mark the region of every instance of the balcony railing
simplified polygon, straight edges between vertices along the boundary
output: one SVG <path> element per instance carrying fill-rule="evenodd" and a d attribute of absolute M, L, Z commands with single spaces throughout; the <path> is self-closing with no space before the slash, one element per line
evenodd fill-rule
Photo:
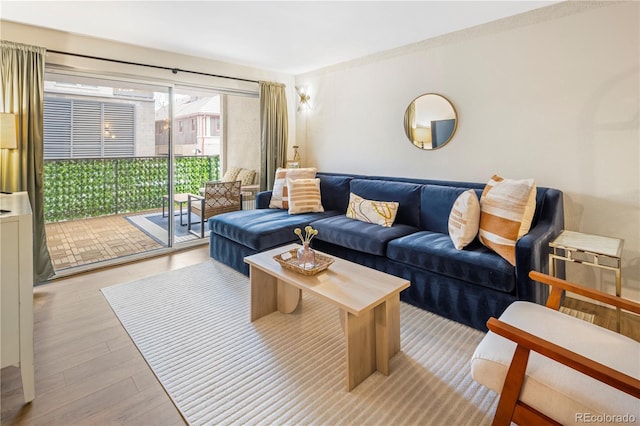
<path fill-rule="evenodd" d="M 66 220 L 117 214 L 160 208 L 162 204 L 162 196 L 168 193 L 169 184 L 168 171 L 168 157 L 129 157 L 44 160 L 44 214 L 46 222 L 55 222 Z M 174 166 L 174 177 L 175 193 L 198 193 L 204 182 L 219 179 L 219 156 L 185 156 L 175 157 Z"/>

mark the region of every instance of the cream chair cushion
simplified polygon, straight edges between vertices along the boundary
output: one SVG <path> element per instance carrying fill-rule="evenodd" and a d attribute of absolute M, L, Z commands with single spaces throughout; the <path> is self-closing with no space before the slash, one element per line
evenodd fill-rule
<path fill-rule="evenodd" d="M 300 179 L 311 179 L 315 178 L 317 168 L 277 168 L 270 203 L 268 208 L 289 209 L 288 200 L 287 177 L 293 180 Z"/>
<path fill-rule="evenodd" d="M 296 214 L 312 212 L 325 212 L 321 202 L 320 179 L 316 178 L 314 179 L 287 179 L 288 199 L 288 214 Z"/>
<path fill-rule="evenodd" d="M 586 424 L 585 416 L 625 415 L 634 417 L 636 422 L 640 421 L 640 403 L 636 398 L 536 353 L 531 352 L 520 400 L 563 424 Z M 501 316 L 500 320 L 635 378 L 640 378 L 640 343 L 617 333 L 537 304 L 519 301 L 509 306 Z M 478 346 L 471 360 L 471 372 L 473 379 L 496 392 L 500 393 L 516 347 L 515 343 L 489 331 Z"/>
<path fill-rule="evenodd" d="M 484 188 L 480 201 L 481 210 L 479 234 L 480 242 L 497 253 L 515 266 L 515 247 L 517 240 L 529 231 L 535 210 L 536 204 L 536 185 L 533 179 L 518 180 L 506 179 L 495 174 Z"/>
<path fill-rule="evenodd" d="M 478 234 L 480 215 L 480 206 L 477 195 L 473 189 L 469 189 L 459 195 L 454 204 L 450 213 L 448 223 L 448 229 L 450 237 L 456 249 L 460 250 L 472 242 Z"/>

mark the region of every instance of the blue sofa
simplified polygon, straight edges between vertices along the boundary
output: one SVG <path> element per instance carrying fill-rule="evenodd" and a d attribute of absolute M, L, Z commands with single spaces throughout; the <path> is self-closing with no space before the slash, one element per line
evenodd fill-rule
<path fill-rule="evenodd" d="M 546 300 L 547 290 L 527 277 L 530 270 L 548 272 L 548 244 L 564 227 L 563 197 L 559 190 L 548 188 L 537 188 L 536 210 L 529 233 L 517 241 L 515 267 L 476 240 L 461 251 L 455 249 L 448 233 L 448 219 L 451 208 L 460 193 L 472 187 L 479 196 L 486 184 L 389 177 L 317 173 L 321 183 L 321 196 L 325 212 L 290 215 L 286 210 L 268 209 L 271 191 L 257 193 L 255 210 L 227 213 L 209 218 L 211 256 L 248 276 L 248 267 L 243 260 L 245 256 L 297 241 L 294 228 L 311 225 L 320 232 L 311 244 L 318 250 L 410 280 L 412 285 L 401 293 L 401 300 L 421 308 L 481 330 L 486 330 L 486 322 L 490 316 L 498 317 L 514 300 L 527 300 L 542 304 Z M 350 191 L 367 199 L 400 202 L 395 224 L 389 228 L 345 218 Z"/>

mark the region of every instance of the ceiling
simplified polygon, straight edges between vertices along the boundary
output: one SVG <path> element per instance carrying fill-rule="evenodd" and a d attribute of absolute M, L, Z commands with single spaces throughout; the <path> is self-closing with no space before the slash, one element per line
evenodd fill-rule
<path fill-rule="evenodd" d="M 224 61 L 291 74 L 298 74 L 405 45 L 549 5 L 559 1 L 284 1 L 15 1 L 1 0 L 0 13 L 2 19 L 142 46 Z"/>

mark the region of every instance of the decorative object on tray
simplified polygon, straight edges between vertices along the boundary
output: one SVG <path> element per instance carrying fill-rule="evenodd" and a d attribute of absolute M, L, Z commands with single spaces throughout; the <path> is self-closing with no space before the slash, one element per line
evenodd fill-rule
<path fill-rule="evenodd" d="M 302 243 L 302 247 L 298 249 L 294 249 L 273 257 L 282 267 L 302 273 L 305 275 L 314 275 L 328 268 L 333 262 L 332 258 L 321 254 L 317 254 L 314 250 L 310 248 L 310 242 L 319 232 L 310 226 L 304 228 L 305 233 L 304 237 L 300 228 L 296 228 L 294 232 L 300 239 Z"/>
<path fill-rule="evenodd" d="M 334 261 L 334 259 L 328 256 L 319 253 L 315 253 L 315 266 L 311 269 L 305 269 L 300 266 L 297 255 L 298 250 L 296 248 L 275 256 L 272 258 L 277 261 L 283 268 L 292 270 L 298 273 L 309 276 L 315 275 L 327 269 Z"/>
<path fill-rule="evenodd" d="M 297 256 L 299 267 L 306 270 L 315 268 L 315 251 L 310 248 L 310 242 L 314 236 L 318 234 L 318 231 L 313 229 L 310 225 L 305 227 L 305 235 L 303 239 L 301 228 L 296 228 L 294 232 L 300 239 L 303 245 L 297 252 Z"/>

